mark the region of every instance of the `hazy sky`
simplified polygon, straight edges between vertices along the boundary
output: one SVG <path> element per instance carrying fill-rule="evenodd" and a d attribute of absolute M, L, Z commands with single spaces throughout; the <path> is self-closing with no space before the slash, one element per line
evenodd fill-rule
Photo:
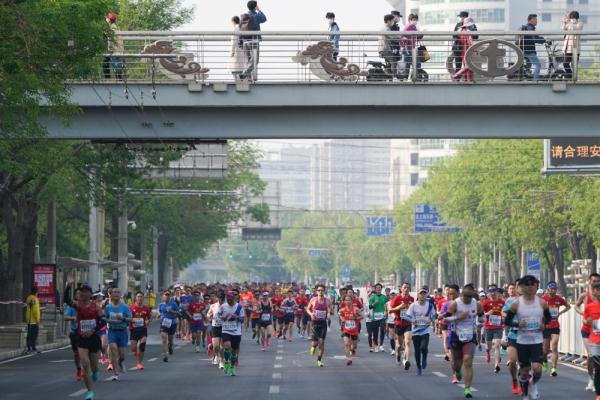
<path fill-rule="evenodd" d="M 325 18 L 326 12 L 331 11 L 335 13 L 337 22 L 342 30 L 378 30 L 383 24 L 383 16 L 391 11 L 391 6 L 384 0 L 303 0 L 299 1 L 285 0 L 258 0 L 261 8 L 267 17 L 267 22 L 261 26 L 263 30 L 325 30 L 327 26 Z M 231 28 L 230 20 L 232 16 L 241 14 L 246 11 L 246 0 L 185 0 L 186 4 L 195 5 L 195 20 L 181 28 L 187 30 L 227 30 Z"/>

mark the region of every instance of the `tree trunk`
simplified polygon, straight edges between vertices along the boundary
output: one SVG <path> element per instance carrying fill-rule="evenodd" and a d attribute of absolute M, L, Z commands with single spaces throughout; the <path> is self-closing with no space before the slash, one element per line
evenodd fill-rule
<path fill-rule="evenodd" d="M 118 249 L 119 235 L 118 235 L 119 217 L 118 208 L 111 208 L 109 211 L 109 215 L 111 223 L 110 232 L 109 231 L 110 239 L 110 260 L 114 261 L 118 261 Z"/>

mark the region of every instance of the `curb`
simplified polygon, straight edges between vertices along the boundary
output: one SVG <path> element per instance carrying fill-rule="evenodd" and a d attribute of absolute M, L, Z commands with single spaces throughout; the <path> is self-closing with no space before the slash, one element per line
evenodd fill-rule
<path fill-rule="evenodd" d="M 67 338 L 51 343 L 37 346 L 37 349 L 42 352 L 50 350 L 54 350 L 66 346 L 70 344 L 70 340 Z M 19 357 L 24 355 L 23 353 L 23 349 L 16 349 L 14 350 L 4 351 L 0 352 L 0 361 L 4 361 Z"/>

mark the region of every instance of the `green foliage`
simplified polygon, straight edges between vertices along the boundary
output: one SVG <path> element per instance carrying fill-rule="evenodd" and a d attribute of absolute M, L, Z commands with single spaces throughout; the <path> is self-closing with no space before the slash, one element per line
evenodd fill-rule
<path fill-rule="evenodd" d="M 119 28 L 122 30 L 134 31 L 132 30 L 162 31 L 171 30 L 177 28 L 186 23 L 191 21 L 194 11 L 193 7 L 183 7 L 183 0 L 119 0 Z"/>

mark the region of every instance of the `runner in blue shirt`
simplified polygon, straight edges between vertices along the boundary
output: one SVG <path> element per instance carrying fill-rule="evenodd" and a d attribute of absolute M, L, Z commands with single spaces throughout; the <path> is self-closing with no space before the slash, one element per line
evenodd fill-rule
<path fill-rule="evenodd" d="M 163 361 L 168 363 L 168 355 L 173 355 L 173 337 L 176 331 L 177 323 L 177 315 L 179 315 L 179 307 L 175 301 L 171 299 L 170 292 L 165 290 L 162 297 L 162 302 L 159 306 L 159 310 L 161 315 L 160 322 L 160 328 L 163 350 Z"/>
<path fill-rule="evenodd" d="M 128 346 L 128 325 L 132 317 L 131 311 L 128 305 L 121 301 L 121 293 L 119 288 L 114 288 L 111 293 L 111 301 L 105 306 L 105 318 L 108 323 L 108 340 L 111 351 L 110 356 L 113 367 L 113 374 L 112 381 L 118 380 L 119 371 L 124 372 L 123 362 L 125 357 L 125 351 Z"/>

